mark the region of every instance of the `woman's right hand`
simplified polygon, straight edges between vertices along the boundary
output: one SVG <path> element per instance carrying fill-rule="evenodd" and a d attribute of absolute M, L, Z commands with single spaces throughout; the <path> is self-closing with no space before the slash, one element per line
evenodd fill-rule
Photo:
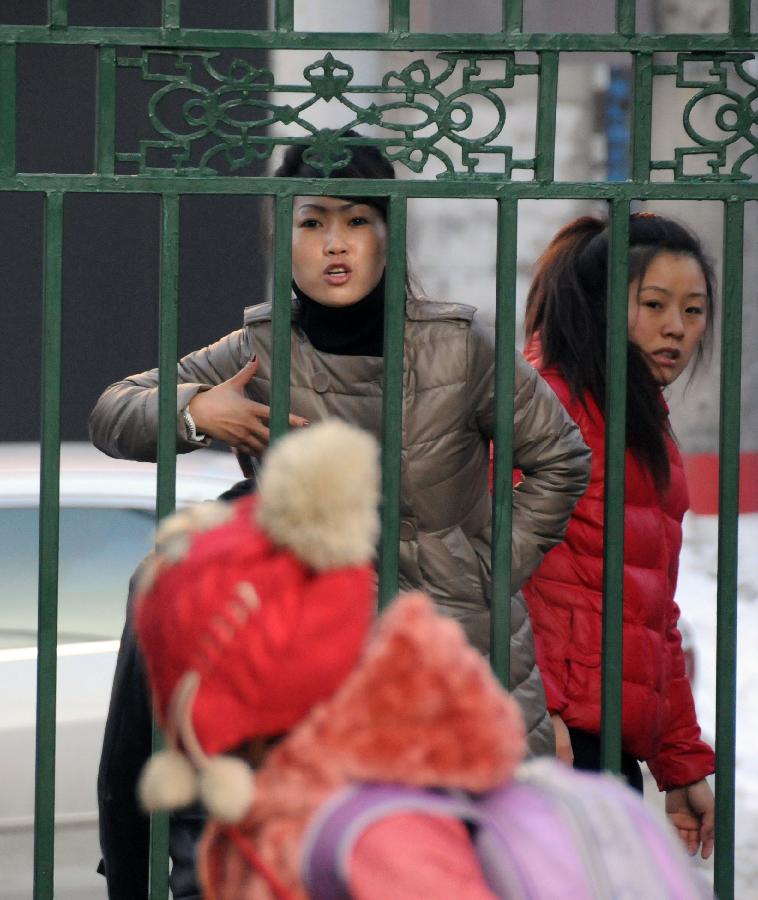
<path fill-rule="evenodd" d="M 699 781 L 682 787 L 669 789 L 666 794 L 665 808 L 669 819 L 675 827 L 689 854 L 694 856 L 702 845 L 701 854 L 703 859 L 708 859 L 713 852 L 715 823 L 715 802 L 713 792 L 705 778 Z"/>
<path fill-rule="evenodd" d="M 555 713 L 551 715 L 551 721 L 555 732 L 556 744 L 556 758 L 569 766 L 573 766 L 574 758 L 570 735 L 567 726 L 559 714 Z"/>
<path fill-rule="evenodd" d="M 252 401 L 246 396 L 245 387 L 257 373 L 258 361 L 254 356 L 240 371 L 228 380 L 205 391 L 199 392 L 190 402 L 188 408 L 198 432 L 223 442 L 233 448 L 237 448 L 257 455 L 263 452 L 269 444 L 269 428 L 264 423 L 270 420 L 270 406 Z M 290 413 L 289 424 L 293 427 L 303 427 L 309 424 L 308 420 Z"/>

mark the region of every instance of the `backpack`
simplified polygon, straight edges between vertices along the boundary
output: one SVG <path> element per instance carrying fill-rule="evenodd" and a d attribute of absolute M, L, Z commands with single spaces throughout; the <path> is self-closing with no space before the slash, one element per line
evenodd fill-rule
<path fill-rule="evenodd" d="M 461 791 L 435 790 L 385 784 L 356 784 L 337 793 L 316 816 L 305 836 L 301 875 L 311 900 L 351 900 L 347 880 L 349 859 L 359 836 L 375 821 L 401 813 L 416 812 L 454 817 L 467 824 L 485 878 L 494 895 L 511 900 L 536 900 L 617 898 L 621 900 L 700 900 L 713 896 L 665 823 L 659 821 L 635 792 L 611 776 L 573 770 L 552 760 L 540 759 L 524 764 L 512 780 L 485 794 L 471 795 Z"/>

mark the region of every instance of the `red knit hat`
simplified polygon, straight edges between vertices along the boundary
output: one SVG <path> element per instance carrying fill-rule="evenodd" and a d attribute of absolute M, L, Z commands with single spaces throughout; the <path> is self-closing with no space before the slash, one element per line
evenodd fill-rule
<path fill-rule="evenodd" d="M 257 495 L 233 503 L 204 504 L 169 518 L 158 530 L 156 558 L 138 591 L 135 628 L 145 657 L 158 716 L 172 750 L 152 760 L 142 778 L 141 795 L 147 808 L 169 808 L 192 801 L 197 780 L 193 768 L 214 776 L 211 792 L 199 789 L 214 816 L 232 822 L 246 813 L 251 797 L 250 771 L 238 760 L 226 759 L 221 767 L 207 758 L 259 736 L 274 736 L 293 728 L 317 702 L 331 696 L 357 662 L 375 609 L 375 576 L 370 564 L 378 533 L 378 447 L 371 436 L 336 420 L 293 432 L 269 450 L 261 471 Z M 182 747 L 193 766 L 178 751 Z"/>

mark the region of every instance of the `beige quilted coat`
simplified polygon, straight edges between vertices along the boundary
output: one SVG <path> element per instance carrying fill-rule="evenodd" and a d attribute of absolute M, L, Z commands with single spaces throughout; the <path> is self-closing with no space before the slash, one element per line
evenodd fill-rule
<path fill-rule="evenodd" d="M 489 444 L 494 432 L 494 333 L 477 323 L 473 307 L 410 299 L 406 309 L 402 458 L 401 463 L 400 588 L 425 590 L 443 611 L 460 620 L 473 644 L 485 653 L 489 645 L 491 502 L 488 484 Z M 521 355 L 517 353 L 513 464 L 525 477 L 513 494 L 511 688 L 524 710 L 532 754 L 551 752 L 554 744 L 541 681 L 534 659 L 532 634 L 520 588 L 548 550 L 561 540 L 574 505 L 585 489 L 589 473 L 589 453 L 578 430 L 553 393 Z M 340 417 L 381 437 L 383 359 L 317 352 L 296 324 L 292 327 L 291 410 L 313 422 L 330 415 Z M 271 303 L 246 308 L 245 327 L 182 359 L 178 365 L 177 450 L 185 453 L 202 445 L 188 442 L 180 412 L 197 392 L 231 378 L 256 352 L 260 367 L 248 390 L 252 400 L 270 403 Z M 156 459 L 158 408 L 158 370 L 150 370 L 111 385 L 100 397 L 89 419 L 94 444 L 110 456 L 141 460 Z"/>

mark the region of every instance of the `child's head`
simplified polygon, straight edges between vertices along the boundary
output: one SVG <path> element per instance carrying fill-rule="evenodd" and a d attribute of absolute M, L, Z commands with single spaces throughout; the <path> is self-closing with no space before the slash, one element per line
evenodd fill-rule
<path fill-rule="evenodd" d="M 373 438 L 344 423 L 332 421 L 294 432 L 270 449 L 261 471 L 258 494 L 232 504 L 204 504 L 167 520 L 158 532 L 156 560 L 140 589 L 136 615 L 137 633 L 145 656 L 157 713 L 173 752 L 154 763 L 143 779 L 143 802 L 152 809 L 190 803 L 197 785 L 192 766 L 201 773 L 199 788 L 205 803 L 217 818 L 234 820 L 244 814 L 249 803 L 250 778 L 238 764 L 211 759 L 217 754 L 236 749 L 249 742 L 282 734 L 297 724 L 316 703 L 330 696 L 353 668 L 362 649 L 375 608 L 375 576 L 370 564 L 378 532 L 378 449 Z M 192 767 L 175 752 L 181 747 Z"/>

